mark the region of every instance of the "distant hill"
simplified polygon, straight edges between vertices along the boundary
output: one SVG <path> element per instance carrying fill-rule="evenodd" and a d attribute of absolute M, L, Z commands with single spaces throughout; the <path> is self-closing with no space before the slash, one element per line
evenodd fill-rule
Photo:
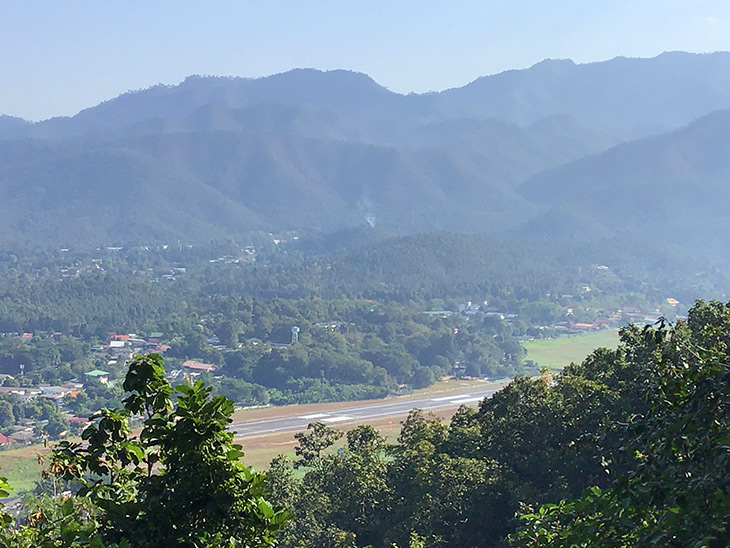
<path fill-rule="evenodd" d="M 56 118 L 37 123 L 0 116 L 0 244 L 6 247 L 217 241 L 257 231 L 299 231 L 303 236 L 375 226 L 386 234 L 408 234 L 434 230 L 488 234 L 576 244 L 598 240 L 674 231 L 669 246 L 696 252 L 727 250 L 724 235 L 727 225 L 727 113 L 717 109 L 730 109 L 730 53 L 697 54 L 667 53 L 651 59 L 619 59 L 582 65 L 550 59 L 527 69 L 480 78 L 467 86 L 438 93 L 400 95 L 387 90 L 362 73 L 303 69 L 258 79 L 191 76 L 175 87 L 162 85 L 124 94 L 67 118 Z"/>
<path fill-rule="evenodd" d="M 494 116 L 522 125 L 532 123 L 552 114 L 566 114 L 583 124 L 625 139 L 642 137 L 676 128 L 712 111 L 730 107 L 730 53 L 694 54 L 679 52 L 668 52 L 649 59 L 619 57 L 608 61 L 584 64 L 576 64 L 569 60 L 546 60 L 526 70 L 515 70 L 480 78 L 464 87 L 442 92 L 434 101 L 441 112 Z"/>
<path fill-rule="evenodd" d="M 33 124 L 21 118 L 4 115 L 0 115 L 0 139 L 24 135 Z"/>
<path fill-rule="evenodd" d="M 359 291 L 366 297 L 392 293 L 457 295 L 466 293 L 499 295 L 502 289 L 520 292 L 520 298 L 538 298 L 547 291 L 568 287 L 571 281 L 575 281 L 576 271 L 573 265 L 558 264 L 552 251 L 525 242 L 503 241 L 483 236 L 447 233 L 429 233 L 390 238 L 355 250 L 333 260 L 330 268 L 324 272 L 322 286 L 336 295 L 339 289 L 351 293 Z"/>
<path fill-rule="evenodd" d="M 257 79 L 191 76 L 178 85 L 159 85 L 143 90 L 125 93 L 116 98 L 86 109 L 72 117 L 59 117 L 36 123 L 18 133 L 17 137 L 28 136 L 51 138 L 86 135 L 96 136 L 110 132 L 126 130 L 135 132 L 168 130 L 172 131 L 185 130 L 246 128 L 246 122 L 255 121 L 261 114 L 266 115 L 267 105 L 290 107 L 271 114 L 285 117 L 303 110 L 311 112 L 320 110 L 329 111 L 335 115 L 370 120 L 388 118 L 403 114 L 408 98 L 388 91 L 363 74 L 341 70 L 324 72 L 311 69 L 298 69 L 284 73 Z M 264 106 L 258 114 L 245 109 Z"/>
<path fill-rule="evenodd" d="M 329 116 L 368 125 L 378 121 L 408 120 L 422 122 L 466 118 L 498 118 L 525 127 L 552 115 L 566 115 L 597 132 L 611 135 L 615 139 L 636 138 L 676 128 L 712 111 L 730 107 L 730 53 L 696 54 L 669 52 L 650 59 L 617 58 L 603 62 L 576 64 L 569 60 L 546 60 L 528 69 L 508 71 L 480 78 L 465 86 L 436 93 L 402 95 L 388 91 L 364 74 L 343 70 L 325 71 L 301 69 L 258 79 L 191 76 L 179 85 L 160 85 L 123 95 L 82 111 L 72 118 L 59 117 L 37 123 L 16 126 L 11 133 L 0 118 L 0 137 L 58 137 L 101 134 L 112 131 L 169 131 L 202 129 L 195 123 L 205 122 L 206 129 L 232 129 L 265 112 L 229 116 L 225 111 L 239 111 L 262 105 L 293 107 L 289 114 L 301 111 L 327 111 Z M 342 123 L 331 119 L 335 126 Z"/>
<path fill-rule="evenodd" d="M 584 232 L 618 235 L 642 234 L 702 252 L 726 256 L 730 249 L 730 217 L 728 210 L 730 199 L 730 109 L 712 113 L 675 132 L 620 145 L 599 154 L 586 157 L 536 175 L 521 185 L 520 192 L 536 205 L 547 206 L 552 209 L 535 222 L 535 231 L 546 237 Z M 580 218 L 570 215 L 565 212 L 580 212 Z"/>
<path fill-rule="evenodd" d="M 291 242 L 285 246 L 289 253 L 303 250 L 312 256 L 310 261 L 294 261 L 290 267 L 277 272 L 277 283 L 272 283 L 273 271 L 266 268 L 258 274 L 266 279 L 252 285 L 259 288 L 275 287 L 278 292 L 293 291 L 292 296 L 308 295 L 302 288 L 315 288 L 314 293 L 334 298 L 343 295 L 373 298 L 396 295 L 402 300 L 427 296 L 501 295 L 505 300 L 540 299 L 547 293 L 574 293 L 585 283 L 598 292 L 621 293 L 638 292 L 662 300 L 669 294 L 684 302 L 692 302 L 698 298 L 726 298 L 730 279 L 721 257 L 698 256 L 681 247 L 646 234 L 629 237 L 596 237 L 590 241 L 488 236 L 475 234 L 425 233 L 402 236 L 390 236 L 377 229 L 367 231 L 360 229 Z"/>
<path fill-rule="evenodd" d="M 165 241 L 172 240 L 201 241 L 237 236 L 252 230 L 302 230 L 329 231 L 371 223 L 402 232 L 440 229 L 491 232 L 513 227 L 530 216 L 535 209 L 514 190 L 519 182 L 530 175 L 604 147 L 605 139 L 562 118 L 524 129 L 504 122 L 489 120 L 459 121 L 429 127 L 398 140 L 409 143 L 397 147 L 321 137 L 307 137 L 270 127 L 278 111 L 269 108 L 266 115 L 249 124 L 249 130 L 160 132 L 143 135 L 117 135 L 108 139 L 10 140 L 0 142 L 0 241 L 59 245 Z M 241 112 L 220 111 L 233 117 Z"/>

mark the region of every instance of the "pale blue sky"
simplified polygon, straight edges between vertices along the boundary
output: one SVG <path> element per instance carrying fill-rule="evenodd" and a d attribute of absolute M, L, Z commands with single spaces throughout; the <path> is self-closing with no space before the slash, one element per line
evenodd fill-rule
<path fill-rule="evenodd" d="M 580 63 L 620 56 L 648 57 L 670 50 L 701 52 L 730 50 L 730 3 L 726 0 L 615 0 L 611 1 L 571 0 L 438 1 L 360 0 L 159 1 L 149 0 L 1 0 L 0 13 L 0 113 L 36 120 L 58 115 L 68 115 L 129 90 L 143 88 L 158 83 L 175 84 L 191 74 L 262 76 L 304 66 L 325 69 L 344 68 L 367 73 L 382 85 L 399 92 L 439 90 L 463 85 L 478 77 L 513 68 L 525 68 L 546 58 L 570 58 Z"/>

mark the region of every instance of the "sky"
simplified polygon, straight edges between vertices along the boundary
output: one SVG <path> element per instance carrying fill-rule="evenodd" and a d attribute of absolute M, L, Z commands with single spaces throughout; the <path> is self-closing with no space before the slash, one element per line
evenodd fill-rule
<path fill-rule="evenodd" d="M 650 57 L 665 51 L 713 52 L 730 50 L 730 2 L 723 0 L 614 0 L 610 2 L 585 0 L 451 0 L 331 0 L 199 1 L 177 0 L 1 0 L 0 15 L 0 113 L 35 120 L 74 113 L 125 92 L 159 84 L 176 84 L 190 74 L 255 77 L 283 72 L 292 68 L 347 69 L 366 73 L 383 86 L 400 93 L 435 91 L 461 86 L 481 76 L 530 66 L 546 58 L 570 58 L 577 62 L 603 61 L 617 56 Z"/>

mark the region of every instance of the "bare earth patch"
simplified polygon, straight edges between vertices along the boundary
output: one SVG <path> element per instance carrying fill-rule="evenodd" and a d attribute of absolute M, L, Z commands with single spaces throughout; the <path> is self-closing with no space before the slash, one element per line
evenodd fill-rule
<path fill-rule="evenodd" d="M 283 453 L 294 459 L 295 453 L 294 448 L 296 444 L 293 431 L 279 433 L 259 435 L 237 438 L 236 443 L 242 444 L 245 455 L 244 462 L 248 465 L 253 466 L 259 469 L 266 469 L 273 458 Z M 368 424 L 374 427 L 387 439 L 392 443 L 396 440 L 400 431 L 401 425 L 408 413 L 391 416 L 390 417 L 367 420 L 357 420 L 348 422 L 338 423 L 336 427 L 346 432 L 355 428 L 361 424 Z M 452 408 L 440 409 L 427 415 L 438 417 L 447 422 L 459 406 Z M 334 446 L 335 450 L 343 445 L 343 440 Z M 346 402 L 348 406 L 361 402 Z M 300 412 L 304 406 L 297 406 Z M 478 404 L 473 402 L 472 407 Z M 325 410 L 333 408 L 322 408 Z"/>

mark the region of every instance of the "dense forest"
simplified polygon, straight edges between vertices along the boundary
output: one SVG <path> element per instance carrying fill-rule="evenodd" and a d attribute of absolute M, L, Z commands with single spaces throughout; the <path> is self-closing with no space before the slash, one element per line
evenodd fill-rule
<path fill-rule="evenodd" d="M 70 498 L 32 497 L 23 515 L 5 516 L 2 540 L 6 546 L 154 546 L 170 541 L 187 546 L 296 546 L 331 547 L 380 546 L 565 547 L 727 546 L 730 509 L 726 471 L 728 343 L 730 304 L 699 301 L 684 321 L 623 329 L 618 350 L 598 349 L 582 363 L 553 376 L 548 370 L 535 378 L 519 377 L 475 410 L 463 406 L 447 424 L 414 410 L 404 422 L 397 443 L 388 443 L 369 425 L 348 431 L 344 449 L 326 451 L 343 433 L 317 422 L 298 437 L 297 460 L 277 457 L 265 476 L 244 468 L 225 428 L 233 407 L 223 396 L 212 397 L 202 382 L 173 390 L 164 378 L 162 358 L 152 355 L 133 361 L 123 385 L 128 392 L 121 409 L 101 411 L 83 434 L 86 444 L 64 442 L 55 449 L 48 474 L 78 494 Z M 143 417 L 141 435 L 130 430 L 130 417 Z"/>

